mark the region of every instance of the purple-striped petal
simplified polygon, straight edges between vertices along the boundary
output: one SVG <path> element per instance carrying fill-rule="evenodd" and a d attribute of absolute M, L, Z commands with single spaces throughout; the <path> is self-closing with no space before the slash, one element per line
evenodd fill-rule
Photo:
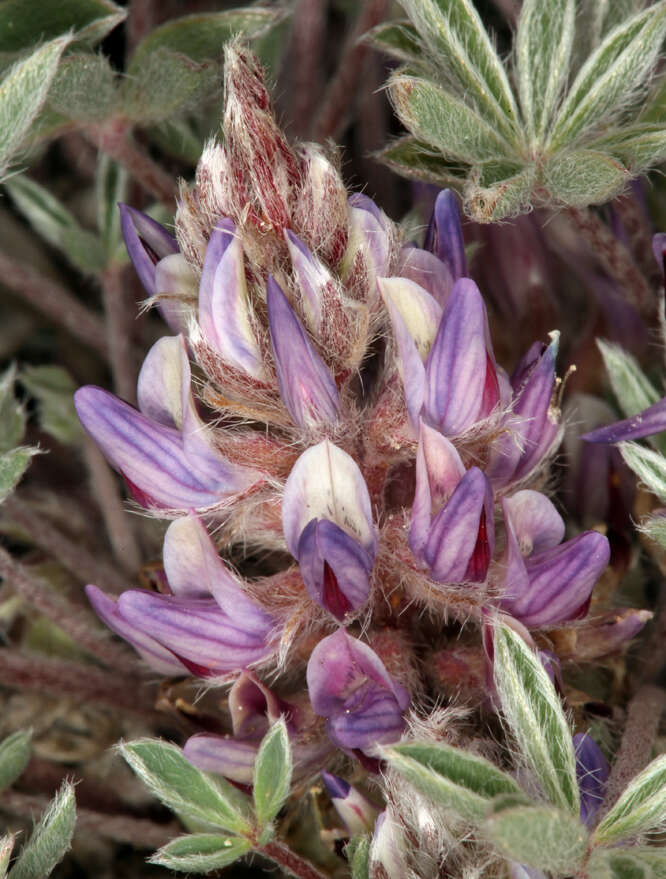
<path fill-rule="evenodd" d="M 588 442 L 609 444 L 647 437 L 666 430 L 666 396 L 661 400 L 632 417 L 595 430 L 583 435 L 582 439 Z"/>
<path fill-rule="evenodd" d="M 440 582 L 460 583 L 469 580 L 479 582 L 485 579 L 494 547 L 493 500 L 490 484 L 482 471 L 473 466 L 461 479 L 449 500 L 433 520 L 423 554 L 433 579 Z"/>
<path fill-rule="evenodd" d="M 608 563 L 610 554 L 608 540 L 598 532 L 588 531 L 561 545 L 529 557 L 525 563 L 529 578 L 529 590 L 516 601 L 506 598 L 501 599 L 501 607 L 519 620 L 529 628 L 552 626 L 575 618 L 585 607 L 596 582 Z"/>
<path fill-rule="evenodd" d="M 196 473 L 185 451 L 181 433 L 177 430 L 155 422 L 103 389 L 86 385 L 75 393 L 74 400 L 78 416 L 86 430 L 96 442 L 107 459 L 127 480 L 136 496 L 148 505 L 177 510 L 188 509 L 206 509 L 218 505 L 228 497 L 251 485 L 247 474 L 251 472 L 228 463 L 218 456 L 205 481 Z"/>
<path fill-rule="evenodd" d="M 580 813 L 581 820 L 587 826 L 592 828 L 595 816 L 603 800 L 606 785 L 610 772 L 610 768 L 600 748 L 588 734 L 575 734 L 573 740 L 576 756 L 576 769 L 581 796 Z"/>
<path fill-rule="evenodd" d="M 234 224 L 230 219 L 221 219 L 211 234 L 204 260 L 199 291 L 199 324 L 205 340 L 217 351 L 225 361 L 255 378 L 263 378 L 264 370 L 261 353 L 253 328 L 246 284 L 243 249 Z"/>
<path fill-rule="evenodd" d="M 130 643 L 152 668 L 163 674 L 172 675 L 182 675 L 188 670 L 172 653 L 144 631 L 141 627 L 133 625 L 129 622 L 119 613 L 116 601 L 108 596 L 95 585 L 88 585 L 85 590 L 89 601 L 98 616 L 110 629 Z"/>
<path fill-rule="evenodd" d="M 286 482 L 282 505 L 282 523 L 287 548 L 294 557 L 298 559 L 298 546 L 303 531 L 312 519 L 326 519 L 338 525 L 359 543 L 373 560 L 376 556 L 378 536 L 373 521 L 370 497 L 361 471 L 351 456 L 325 439 L 299 456 Z"/>
<path fill-rule="evenodd" d="M 416 459 L 416 483 L 414 499 L 412 507 L 409 537 L 409 545 L 415 555 L 420 558 L 426 543 L 433 516 L 449 499 L 465 472 L 465 468 L 459 454 L 453 444 L 437 431 L 420 422 L 419 443 Z"/>
<path fill-rule="evenodd" d="M 329 717 L 327 723 L 327 732 L 332 742 L 340 747 L 349 750 L 372 751 L 376 745 L 393 743 L 399 739 L 404 728 L 404 722 L 401 709 L 392 693 L 368 682 L 356 690 L 345 702 L 344 710 Z"/>
<path fill-rule="evenodd" d="M 196 599 L 162 595 L 142 590 L 129 590 L 118 598 L 118 609 L 124 619 L 143 630 L 187 664 L 210 674 L 220 674 L 240 670 L 267 657 L 271 653 L 264 613 L 259 610 L 254 626 L 248 614 L 243 612 L 236 617 L 224 612 L 214 599 Z"/>
<path fill-rule="evenodd" d="M 366 603 L 370 587 L 369 574 L 372 568 L 373 560 L 368 553 L 358 542 L 334 523 L 326 519 L 313 519 L 305 528 L 300 538 L 297 553 L 301 574 L 309 595 L 318 605 L 329 611 L 340 623 L 349 612 L 356 611 Z"/>
<path fill-rule="evenodd" d="M 510 519 L 523 556 L 527 556 L 555 547 L 563 540 L 565 532 L 565 524 L 552 502 L 542 493 L 531 490 L 524 490 L 516 493 L 502 501 L 505 521 Z"/>
<path fill-rule="evenodd" d="M 231 737 L 202 733 L 190 737 L 186 742 L 183 749 L 185 757 L 195 766 L 203 771 L 217 773 L 239 784 L 252 784 L 253 778 L 254 763 L 258 752 L 258 743 L 239 740 Z"/>
<path fill-rule="evenodd" d="M 467 265 L 462 231 L 460 214 L 457 198 L 452 190 L 446 189 L 439 193 L 436 200 L 432 217 L 427 231 L 424 245 L 425 249 L 431 252 L 448 267 L 454 281 L 467 275 Z"/>
<path fill-rule="evenodd" d="M 499 387 L 496 372 L 486 342 L 487 315 L 481 295 L 473 281 L 463 278 L 454 285 L 442 317 L 438 332 L 426 362 L 426 386 L 425 409 L 429 421 L 447 435 L 460 434 L 480 419 L 487 416 L 499 399 Z"/>
<path fill-rule="evenodd" d="M 323 423 L 336 423 L 339 413 L 339 396 L 335 382 L 328 368 L 313 347 L 284 294 L 271 275 L 267 281 L 266 292 L 270 335 L 281 397 L 294 422 L 305 429 Z"/>
<path fill-rule="evenodd" d="M 166 229 L 146 214 L 124 204 L 119 204 L 121 219 L 121 229 L 127 250 L 131 260 L 142 284 L 151 297 L 158 292 L 155 285 L 155 266 L 163 258 L 178 251 L 177 241 Z"/>
<path fill-rule="evenodd" d="M 444 309 L 454 282 L 449 266 L 430 252 L 416 247 L 403 247 L 400 254 L 400 262 L 397 270 L 397 274 L 410 280 L 426 290 L 436 301 Z"/>

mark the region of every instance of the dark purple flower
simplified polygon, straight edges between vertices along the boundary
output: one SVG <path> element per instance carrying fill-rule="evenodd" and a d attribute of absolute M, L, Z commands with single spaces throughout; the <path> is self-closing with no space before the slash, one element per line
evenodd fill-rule
<path fill-rule="evenodd" d="M 581 733 L 574 735 L 573 739 L 576 755 L 576 769 L 580 793 L 580 817 L 587 827 L 592 828 L 595 817 L 603 799 L 606 784 L 610 771 L 609 766 L 599 747 L 589 735 Z"/>
<path fill-rule="evenodd" d="M 377 744 L 387 744 L 398 740 L 404 727 L 403 712 L 407 709 L 410 700 L 408 692 L 389 675 L 380 659 L 368 645 L 348 635 L 345 629 L 340 629 L 335 633 L 321 640 L 314 649 L 307 666 L 307 680 L 310 699 L 315 713 L 327 718 L 327 732 L 332 742 L 348 752 L 360 750 L 371 755 Z"/>
<path fill-rule="evenodd" d="M 454 282 L 467 275 L 467 266 L 459 207 L 456 195 L 449 188 L 439 193 L 435 202 L 434 211 L 427 230 L 424 245 L 425 249 L 431 252 L 447 266 Z"/>

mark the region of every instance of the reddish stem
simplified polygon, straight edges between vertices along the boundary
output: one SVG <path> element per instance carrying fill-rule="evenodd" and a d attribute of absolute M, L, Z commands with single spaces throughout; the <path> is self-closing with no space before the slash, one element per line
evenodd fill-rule
<path fill-rule="evenodd" d="M 277 841 L 273 841 L 257 849 L 257 851 L 276 863 L 289 874 L 300 879 L 327 879 L 326 874 L 322 873 L 311 864 L 299 856 L 283 843 Z"/>

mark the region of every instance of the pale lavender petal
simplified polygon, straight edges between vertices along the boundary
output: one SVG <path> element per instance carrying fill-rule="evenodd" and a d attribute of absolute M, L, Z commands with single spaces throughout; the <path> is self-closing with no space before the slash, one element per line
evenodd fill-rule
<path fill-rule="evenodd" d="M 159 261 L 155 267 L 154 283 L 157 306 L 163 318 L 174 333 L 188 333 L 190 319 L 194 312 L 193 304 L 196 300 L 198 288 L 198 276 L 190 264 L 181 253 L 170 254 Z"/>
<path fill-rule="evenodd" d="M 546 550 L 558 545 L 563 540 L 565 532 L 565 524 L 552 502 L 543 493 L 532 490 L 523 490 L 502 501 L 505 521 L 510 518 L 523 555 L 525 556 Z"/>
<path fill-rule="evenodd" d="M 215 772 L 240 784 L 251 784 L 253 780 L 254 763 L 258 752 L 258 744 L 240 740 L 225 736 L 202 733 L 190 737 L 184 745 L 183 752 L 186 758 L 196 767 L 206 772 Z"/>
<path fill-rule="evenodd" d="M 293 267 L 300 289 L 305 316 L 313 332 L 317 333 L 321 330 L 323 298 L 327 285 L 333 284 L 333 279 L 329 271 L 324 265 L 291 230 L 285 230 L 285 237 L 289 250 Z"/>
<path fill-rule="evenodd" d="M 666 241 L 666 233 L 657 233 L 652 238 L 652 247 L 654 256 L 663 278 L 665 271 Z"/>
<path fill-rule="evenodd" d="M 430 252 L 416 247 L 402 247 L 397 274 L 414 282 L 427 291 L 438 303 L 442 308 L 445 306 L 454 282 L 450 269 L 447 264 L 443 262 Z"/>
<path fill-rule="evenodd" d="M 118 598 L 118 608 L 123 617 L 135 626 L 140 627 L 184 662 L 210 674 L 218 674 L 240 670 L 267 657 L 272 650 L 267 641 L 263 616 L 258 617 L 257 626 L 249 626 L 245 613 L 240 619 L 230 618 L 213 599 L 195 599 L 161 595 L 143 590 L 129 590 Z"/>
<path fill-rule="evenodd" d="M 343 628 L 321 640 L 313 650 L 307 668 L 307 682 L 311 704 L 316 714 L 327 717 L 344 710 L 344 705 L 360 687 L 364 687 L 369 681 L 392 694 L 402 711 L 406 710 L 410 699 L 408 692 L 390 676 L 381 660 L 368 645 L 348 635 Z"/>
<path fill-rule="evenodd" d="M 581 796 L 580 815 L 581 819 L 585 825 L 591 828 L 596 814 L 603 800 L 606 785 L 610 772 L 610 768 L 607 761 L 598 745 L 588 734 L 575 734 L 573 740 L 576 756 L 576 769 Z"/>
<path fill-rule="evenodd" d="M 610 553 L 608 540 L 596 531 L 588 531 L 559 546 L 528 558 L 526 564 L 530 583 L 528 592 L 516 601 L 503 599 L 500 606 L 530 628 L 552 626 L 573 619 L 585 608 L 595 583 L 608 564 Z"/>
<path fill-rule="evenodd" d="M 477 581 L 484 580 L 494 548 L 494 536 L 492 491 L 485 475 L 478 467 L 472 467 L 461 479 L 448 502 L 434 518 L 424 550 L 424 557 L 430 569 L 431 576 L 437 581 L 456 583 L 469 579 Z"/>
<path fill-rule="evenodd" d="M 422 361 L 426 360 L 438 331 L 443 312 L 442 307 L 425 289 L 406 277 L 378 278 L 378 286 L 383 299 L 389 309 L 392 321 L 396 310 L 402 319 L 418 351 Z"/>
<path fill-rule="evenodd" d="M 417 427 L 425 399 L 426 383 L 426 372 L 424 364 L 414 340 L 400 312 L 389 298 L 385 300 L 391 321 L 398 349 L 397 365 L 403 384 L 406 406 L 413 426 Z"/>
<path fill-rule="evenodd" d="M 453 444 L 440 433 L 421 422 L 416 462 L 416 485 L 411 514 L 411 522 L 409 536 L 409 546 L 417 557 L 421 556 L 426 543 L 433 516 L 448 500 L 465 473 L 465 469 L 459 454 Z"/>
<path fill-rule="evenodd" d="M 502 499 L 502 507 L 504 516 L 506 536 L 506 544 L 502 559 L 502 565 L 504 569 L 504 590 L 502 598 L 502 602 L 520 601 L 529 591 L 529 577 L 524 558 L 513 524 L 512 519 L 506 508 L 506 499 Z"/>
<path fill-rule="evenodd" d="M 83 425 L 112 465 L 121 472 L 130 484 L 136 497 L 147 505 L 155 505 L 170 509 L 204 509 L 217 505 L 238 489 L 238 470 L 220 459 L 217 467 L 209 480 L 202 481 L 195 473 L 185 453 L 181 432 L 155 422 L 103 389 L 85 385 L 73 395 L 77 413 Z"/>
<path fill-rule="evenodd" d="M 182 336 L 163 336 L 151 347 L 140 370 L 137 387 L 138 406 L 143 414 L 160 423 L 172 427 L 180 427 L 182 420 L 182 350 L 184 342 Z"/>
<path fill-rule="evenodd" d="M 447 265 L 454 281 L 467 275 L 467 267 L 460 215 L 457 198 L 451 189 L 446 189 L 439 193 L 436 200 L 432 218 L 427 231 L 424 245 L 425 249 L 430 251 Z"/>
<path fill-rule="evenodd" d="M 545 873 L 537 868 L 532 868 L 522 864 L 512 861 L 508 861 L 509 869 L 509 879 L 548 879 Z"/>
<path fill-rule="evenodd" d="M 166 229 L 147 215 L 125 204 L 119 204 L 121 219 L 121 229 L 128 253 L 141 282 L 151 297 L 158 292 L 155 287 L 155 266 L 163 258 L 178 251 L 177 241 Z"/>
<path fill-rule="evenodd" d="M 85 590 L 89 601 L 98 616 L 110 629 L 130 643 L 152 668 L 161 673 L 169 675 L 182 675 L 187 671 L 185 666 L 168 650 L 147 634 L 139 627 L 131 624 L 119 613 L 116 602 L 94 585 L 88 585 Z"/>
<path fill-rule="evenodd" d="M 360 193 L 354 193 L 349 197 L 350 217 L 350 244 L 362 247 L 366 254 L 372 271 L 375 277 L 386 275 L 389 268 L 391 237 L 389 233 L 390 222 L 384 213 L 370 198 Z"/>
<path fill-rule="evenodd" d="M 666 396 L 661 400 L 632 417 L 595 430 L 583 435 L 582 439 L 588 442 L 609 444 L 624 441 L 643 438 L 666 430 Z"/>
<path fill-rule="evenodd" d="M 373 521 L 370 497 L 361 471 L 351 456 L 327 440 L 310 448 L 299 457 L 290 474 L 285 485 L 282 507 L 283 529 L 287 548 L 294 557 L 298 558 L 298 544 L 303 530 L 312 519 L 327 519 L 336 524 L 357 540 L 373 560 L 376 556 L 378 536 Z"/>
<path fill-rule="evenodd" d="M 205 254 L 199 291 L 199 324 L 205 339 L 230 364 L 255 378 L 261 378 L 264 374 L 261 352 L 253 330 L 246 286 L 243 249 L 232 220 L 224 219 L 219 221 L 212 233 Z"/>
<path fill-rule="evenodd" d="M 458 435 L 485 415 L 488 379 L 494 375 L 495 386 L 498 382 L 487 350 L 485 337 L 486 311 L 481 295 L 473 281 L 463 278 L 454 285 L 442 318 L 439 329 L 426 363 L 426 387 L 425 410 L 431 423 L 447 435 Z M 499 397 L 499 388 L 497 388 L 495 402 Z"/>
<path fill-rule="evenodd" d="M 275 281 L 269 276 L 266 287 L 267 304 L 270 336 L 273 349 L 280 393 L 285 405 L 296 424 L 306 428 L 322 423 L 334 423 L 338 420 L 340 403 L 337 387 L 329 369 L 314 349 L 284 294 Z"/>
<path fill-rule="evenodd" d="M 373 560 L 361 545 L 333 522 L 325 519 L 313 519 L 305 528 L 299 541 L 297 556 L 302 577 L 309 595 L 320 606 L 327 610 L 341 622 L 348 612 L 357 610 L 366 603 L 370 589 L 369 574 L 372 568 Z"/>

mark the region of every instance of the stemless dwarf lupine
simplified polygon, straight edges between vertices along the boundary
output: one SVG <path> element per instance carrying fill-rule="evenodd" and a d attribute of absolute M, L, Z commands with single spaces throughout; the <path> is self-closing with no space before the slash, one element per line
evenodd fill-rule
<path fill-rule="evenodd" d="M 198 165 L 195 185 L 181 190 L 174 237 L 148 217 L 124 205 L 121 220 L 128 251 L 145 289 L 175 333 L 154 344 L 138 379 L 138 410 L 98 388 L 84 387 L 75 396 L 80 420 L 114 467 L 122 474 L 135 501 L 154 516 L 173 519 L 164 539 L 164 587 L 161 593 L 131 588 L 115 600 L 89 585 L 88 596 L 100 617 L 135 648 L 156 671 L 172 676 L 193 675 L 212 685 L 230 684 L 227 721 L 189 737 L 184 753 L 192 763 L 244 785 L 251 783 L 258 745 L 269 727 L 284 715 L 300 777 L 341 764 L 342 752 L 356 771 L 378 771 L 384 746 L 416 737 L 411 720 L 425 707 L 428 656 L 447 653 L 451 631 L 462 624 L 474 643 L 463 648 L 483 660 L 483 621 L 500 613 L 531 641 L 551 629 L 579 632 L 596 657 L 618 649 L 645 623 L 645 615 L 605 629 L 584 621 L 593 588 L 609 562 L 608 540 L 595 530 L 569 535 L 552 502 L 541 490 L 562 434 L 556 376 L 558 333 L 531 346 L 509 377 L 495 357 L 485 300 L 468 272 L 457 199 L 449 190 L 438 195 L 422 249 L 402 240 L 399 228 L 365 195 L 348 196 L 332 156 L 316 146 L 290 144 L 275 122 L 259 65 L 248 50 L 234 43 L 226 49 L 224 143 L 209 142 Z M 391 826 L 401 823 L 392 806 L 377 822 L 370 858 L 392 876 L 403 867 Z M 279 558 L 278 571 L 262 578 L 236 575 L 219 555 L 233 546 Z M 344 781 L 325 773 L 325 783 L 346 823 L 353 814 L 372 828 L 374 809 Z M 591 743 L 582 741 L 579 760 L 589 765 Z"/>

